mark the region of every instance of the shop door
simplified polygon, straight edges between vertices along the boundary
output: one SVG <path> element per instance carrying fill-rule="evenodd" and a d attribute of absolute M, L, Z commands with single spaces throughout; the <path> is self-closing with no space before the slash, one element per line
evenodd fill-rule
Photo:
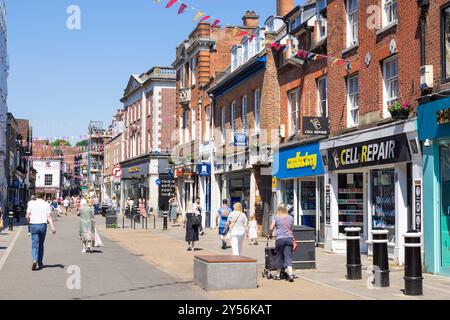
<path fill-rule="evenodd" d="M 442 260 L 442 268 L 444 272 L 450 271 L 450 144 L 440 146 L 440 159 L 441 179 L 440 183 L 441 189 L 441 224 L 442 254 L 441 252 Z"/>
<path fill-rule="evenodd" d="M 318 177 L 318 209 L 319 207 L 318 214 L 318 240 L 317 238 L 318 243 L 324 243 L 325 239 L 325 194 L 324 177 Z"/>

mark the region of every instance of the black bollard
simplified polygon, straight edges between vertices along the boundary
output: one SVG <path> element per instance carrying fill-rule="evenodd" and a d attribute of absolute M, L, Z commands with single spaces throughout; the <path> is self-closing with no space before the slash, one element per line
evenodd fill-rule
<path fill-rule="evenodd" d="M 163 230 L 168 230 L 168 212 L 164 211 L 163 214 Z"/>
<path fill-rule="evenodd" d="M 13 231 L 14 214 L 14 212 L 12 211 L 10 211 L 8 215 L 9 221 L 8 220 L 9 224 L 9 231 Z"/>
<path fill-rule="evenodd" d="M 362 280 L 362 269 L 360 247 L 360 238 L 361 240 L 360 234 L 361 228 L 355 228 L 351 227 L 345 229 L 347 237 L 347 280 Z"/>
<path fill-rule="evenodd" d="M 405 283 L 405 287 L 404 294 L 410 296 L 419 296 L 423 295 L 423 281 L 422 270 L 421 247 L 421 238 L 422 234 L 416 231 L 410 231 L 404 235 L 405 239 L 405 275 L 404 279 Z"/>
<path fill-rule="evenodd" d="M 377 287 L 390 287 L 390 275 L 388 255 L 388 231 L 381 229 L 372 229 L 373 257 L 373 266 L 374 280 L 373 284 Z"/>

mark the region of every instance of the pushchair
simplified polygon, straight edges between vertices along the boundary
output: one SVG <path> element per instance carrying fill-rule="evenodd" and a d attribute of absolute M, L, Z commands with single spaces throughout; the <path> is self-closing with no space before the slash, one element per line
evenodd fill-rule
<path fill-rule="evenodd" d="M 278 270 L 278 264 L 276 248 L 272 247 L 269 247 L 269 237 L 267 237 L 267 243 L 265 249 L 265 265 L 264 270 L 262 274 L 263 278 L 272 279 L 273 277 L 271 271 L 275 271 Z"/>

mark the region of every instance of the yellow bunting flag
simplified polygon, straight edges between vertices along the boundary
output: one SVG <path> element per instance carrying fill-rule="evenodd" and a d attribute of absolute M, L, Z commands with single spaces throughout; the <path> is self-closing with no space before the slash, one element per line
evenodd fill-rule
<path fill-rule="evenodd" d="M 202 11 L 198 11 L 198 12 L 195 17 L 193 21 L 194 22 L 200 18 L 203 14 L 203 12 Z"/>

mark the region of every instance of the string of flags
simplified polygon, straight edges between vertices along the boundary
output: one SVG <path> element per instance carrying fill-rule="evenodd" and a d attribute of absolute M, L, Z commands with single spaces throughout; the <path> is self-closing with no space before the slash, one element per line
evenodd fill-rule
<path fill-rule="evenodd" d="M 175 4 L 179 4 L 178 11 L 178 15 L 185 13 L 186 9 L 190 9 L 196 13 L 193 22 L 203 23 L 207 21 L 212 22 L 211 27 L 221 27 L 218 25 L 224 22 L 222 20 L 207 14 L 205 14 L 203 10 L 200 10 L 184 2 L 184 0 L 167 0 L 165 7 L 167 9 L 172 8 Z M 331 65 L 345 65 L 348 72 L 351 68 L 350 61 L 345 59 L 337 58 L 327 55 L 319 54 L 303 50 L 297 50 L 296 55 L 297 57 L 313 61 L 322 60 L 326 60 Z M 233 29 L 231 31 L 234 37 L 242 38 L 248 36 L 251 42 L 256 36 L 253 32 L 244 30 L 230 24 L 225 24 Z M 258 39 L 263 42 L 265 46 L 269 45 L 269 48 L 273 48 L 277 51 L 284 50 L 291 48 L 287 45 L 276 42 L 272 42 L 271 40 L 261 37 Z M 152 0 L 156 3 L 161 4 L 164 0 Z"/>

